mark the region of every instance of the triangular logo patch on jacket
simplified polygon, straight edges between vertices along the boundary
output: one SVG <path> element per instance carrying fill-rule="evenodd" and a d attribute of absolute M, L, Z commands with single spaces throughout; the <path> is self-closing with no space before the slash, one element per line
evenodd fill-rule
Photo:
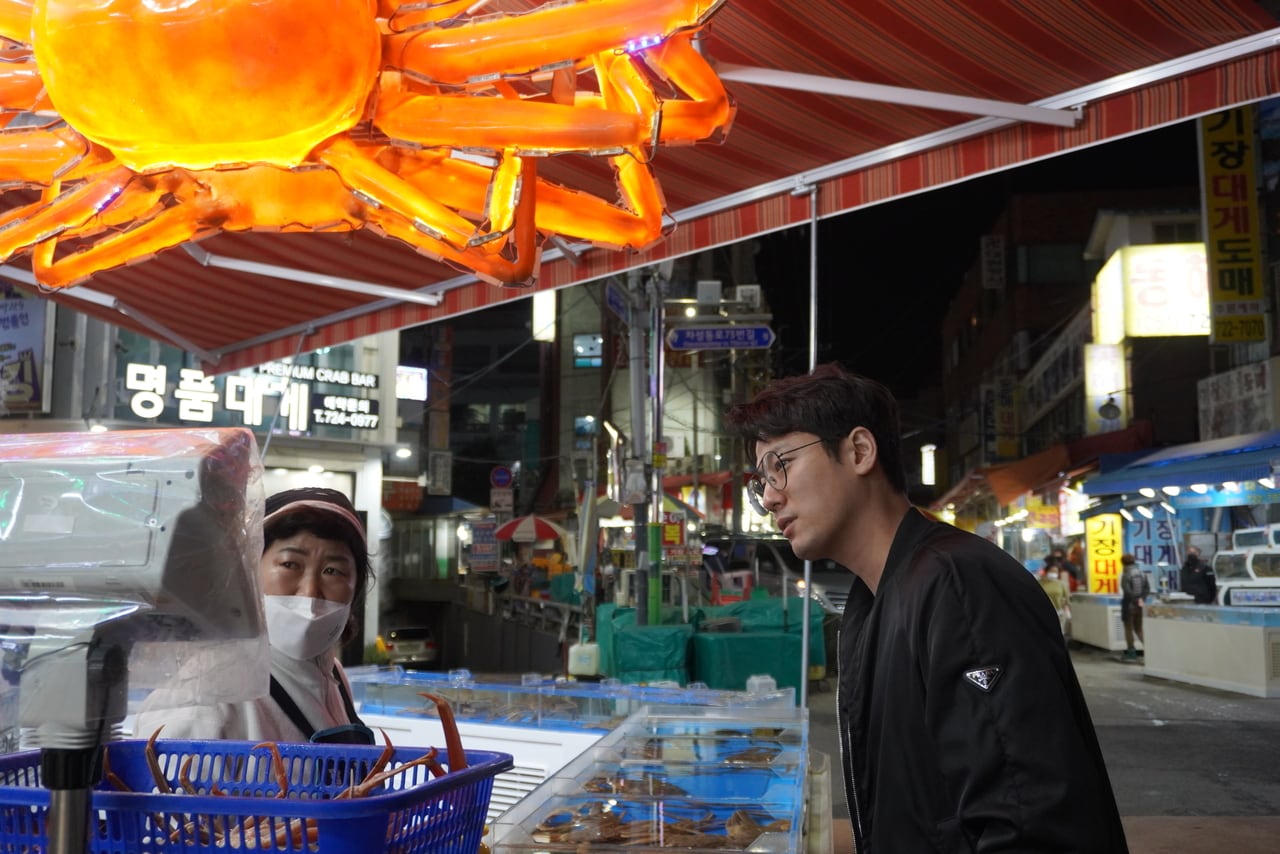
<path fill-rule="evenodd" d="M 977 687 L 985 692 L 990 692 L 1001 673 L 1001 668 L 993 666 L 967 671 L 964 674 L 965 678 Z"/>

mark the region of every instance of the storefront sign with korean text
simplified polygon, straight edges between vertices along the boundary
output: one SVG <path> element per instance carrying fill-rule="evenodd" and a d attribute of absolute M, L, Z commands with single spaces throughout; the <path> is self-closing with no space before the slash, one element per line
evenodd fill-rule
<path fill-rule="evenodd" d="M 469 570 L 475 572 L 498 572 L 499 560 L 499 543 L 494 535 L 497 525 L 496 521 L 480 521 L 471 523 L 471 543 L 469 547 Z"/>
<path fill-rule="evenodd" d="M 1266 341 L 1265 304 L 1266 298 L 1262 257 L 1262 231 L 1259 212 L 1253 105 L 1247 105 L 1200 118 L 1203 214 L 1206 231 L 1206 245 L 1212 317 L 1212 342 L 1217 343 Z"/>
<path fill-rule="evenodd" d="M 48 393 L 47 382 L 51 364 L 48 352 L 51 342 L 51 315 L 47 315 L 47 301 L 24 293 L 10 285 L 0 283 L 0 415 L 48 412 Z"/>
<path fill-rule="evenodd" d="M 1101 513 L 1089 518 L 1085 524 L 1088 592 L 1096 594 L 1118 594 L 1123 550 L 1123 519 L 1119 514 Z"/>
<path fill-rule="evenodd" d="M 661 544 L 664 550 L 670 547 L 682 547 L 685 543 L 685 521 L 683 513 L 677 512 L 668 512 L 664 511 L 661 515 Z"/>
<path fill-rule="evenodd" d="M 276 401 L 280 420 L 279 427 L 293 432 L 305 432 L 313 426 L 337 426 L 360 430 L 377 430 L 380 421 L 379 401 L 351 394 L 313 391 L 311 383 L 346 386 L 356 390 L 376 389 L 380 383 L 376 374 L 317 366 L 268 363 L 251 372 L 226 376 L 206 376 L 202 370 L 189 368 L 172 369 L 165 365 L 130 362 L 125 367 L 124 385 L 130 410 L 136 417 L 149 419 L 161 417 L 168 408 L 176 404 L 178 422 L 210 423 L 225 421 L 228 413 L 237 413 L 229 420 L 247 427 L 262 427 L 268 416 L 267 401 Z"/>
<path fill-rule="evenodd" d="M 1146 567 L 1169 566 L 1179 566 L 1182 556 L 1177 552 L 1179 539 L 1177 521 L 1161 508 L 1154 511 L 1155 515 L 1151 519 L 1135 513 L 1135 519 L 1127 524 L 1127 530 L 1129 545 L 1128 549 L 1134 556 L 1138 564 Z"/>

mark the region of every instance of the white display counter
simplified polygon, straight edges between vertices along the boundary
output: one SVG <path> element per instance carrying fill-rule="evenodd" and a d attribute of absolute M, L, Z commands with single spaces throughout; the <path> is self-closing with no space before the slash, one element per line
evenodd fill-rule
<path fill-rule="evenodd" d="M 576 730 L 497 725 L 458 721 L 458 729 L 464 745 L 469 749 L 504 752 L 513 755 L 514 767 L 496 777 L 488 814 L 491 820 L 519 801 L 537 786 L 598 741 L 606 733 L 588 729 Z M 443 746 L 445 742 L 439 719 L 391 714 L 377 714 L 361 711 L 361 719 L 371 728 L 384 730 L 395 745 Z"/>
<path fill-rule="evenodd" d="M 1143 630 L 1146 638 L 1145 674 L 1265 698 L 1280 697 L 1280 608 L 1215 606 L 1156 603 L 1147 605 Z"/>
<path fill-rule="evenodd" d="M 1077 592 L 1070 596 L 1071 618 L 1070 639 L 1075 641 L 1106 650 L 1119 651 L 1126 649 L 1123 623 L 1120 606 L 1121 596 L 1114 595 L 1081 593 Z M 1143 645 L 1135 639 L 1135 648 L 1144 649 Z"/>

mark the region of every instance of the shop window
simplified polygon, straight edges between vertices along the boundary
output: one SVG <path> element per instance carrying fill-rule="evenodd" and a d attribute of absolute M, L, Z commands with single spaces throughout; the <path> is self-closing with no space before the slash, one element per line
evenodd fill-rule
<path fill-rule="evenodd" d="M 1152 227 L 1154 243 L 1162 244 L 1167 243 L 1185 243 L 1200 242 L 1198 219 L 1178 222 L 1162 222 L 1154 223 Z"/>
<path fill-rule="evenodd" d="M 498 404 L 498 418 L 504 432 L 514 431 L 523 428 L 527 418 L 525 405 L 521 404 Z"/>

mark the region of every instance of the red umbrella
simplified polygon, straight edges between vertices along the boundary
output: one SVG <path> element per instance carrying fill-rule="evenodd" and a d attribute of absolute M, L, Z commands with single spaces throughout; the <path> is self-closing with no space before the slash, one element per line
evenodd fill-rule
<path fill-rule="evenodd" d="M 517 542 L 532 542 L 540 540 L 557 539 L 566 536 L 568 532 L 564 528 L 549 520 L 539 516 L 531 514 L 514 518 L 498 527 L 494 532 L 494 537 L 499 540 L 511 540 Z"/>

